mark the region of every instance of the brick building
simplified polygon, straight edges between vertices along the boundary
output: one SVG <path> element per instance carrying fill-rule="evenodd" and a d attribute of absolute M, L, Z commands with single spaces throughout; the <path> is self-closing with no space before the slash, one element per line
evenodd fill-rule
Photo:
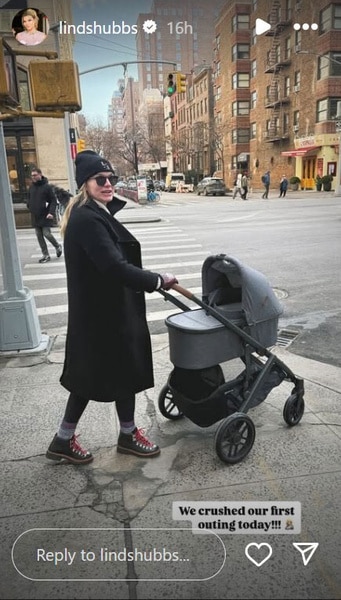
<path fill-rule="evenodd" d="M 339 145 L 339 136 L 336 132 L 335 121 L 337 103 L 341 98 L 341 2 L 331 3 L 327 0 L 316 0 L 313 5 L 305 0 L 243 0 L 226 3 L 216 24 L 214 49 L 215 127 L 220 128 L 223 141 L 223 157 L 217 161 L 218 172 L 230 186 L 237 171 L 247 170 L 251 177 L 252 187 L 261 187 L 261 175 L 268 169 L 271 173 L 272 187 L 277 187 L 283 173 L 288 176 L 297 175 L 301 180 L 301 186 L 306 189 L 315 188 L 315 175 L 336 174 Z M 266 34 L 256 36 L 255 27 L 257 17 L 265 20 L 272 26 Z M 318 27 L 315 31 L 309 26 L 315 22 Z"/>
<path fill-rule="evenodd" d="M 188 178 L 193 178 L 196 182 L 206 175 L 211 175 L 214 170 L 214 134 L 212 69 L 204 65 L 193 70 L 187 77 L 186 93 L 176 94 L 172 99 L 172 138 L 170 144 L 172 148 L 174 166 L 174 170 L 188 174 Z"/>

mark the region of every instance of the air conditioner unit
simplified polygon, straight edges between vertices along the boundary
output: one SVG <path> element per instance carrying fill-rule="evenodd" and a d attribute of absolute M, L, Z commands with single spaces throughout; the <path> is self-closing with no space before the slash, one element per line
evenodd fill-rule
<path fill-rule="evenodd" d="M 300 90 L 300 86 L 298 85 L 294 85 L 294 92 L 298 92 Z"/>
<path fill-rule="evenodd" d="M 299 130 L 299 126 L 298 125 L 294 125 L 293 127 L 293 131 L 296 132 L 300 131 Z"/>

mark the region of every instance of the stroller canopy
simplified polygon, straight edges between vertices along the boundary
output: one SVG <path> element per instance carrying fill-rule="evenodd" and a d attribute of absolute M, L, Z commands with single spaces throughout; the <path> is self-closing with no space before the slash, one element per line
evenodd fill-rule
<path fill-rule="evenodd" d="M 256 270 L 246 266 L 236 259 L 226 255 L 209 256 L 204 262 L 202 268 L 202 289 L 204 302 L 215 306 L 237 303 L 241 303 L 241 309 L 244 313 L 247 324 L 251 327 L 263 322 L 278 318 L 283 311 L 282 307 L 267 279 L 263 274 Z"/>

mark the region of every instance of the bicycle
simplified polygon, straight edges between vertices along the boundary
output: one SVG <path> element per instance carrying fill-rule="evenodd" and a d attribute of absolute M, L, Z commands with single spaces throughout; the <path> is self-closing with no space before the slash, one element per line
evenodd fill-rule
<path fill-rule="evenodd" d="M 161 193 L 158 191 L 153 190 L 149 190 L 147 194 L 147 201 L 151 203 L 156 203 L 160 201 L 161 199 Z"/>

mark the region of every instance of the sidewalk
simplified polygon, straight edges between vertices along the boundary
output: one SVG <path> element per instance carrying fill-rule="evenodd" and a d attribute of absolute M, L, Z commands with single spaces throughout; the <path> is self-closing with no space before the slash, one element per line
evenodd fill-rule
<path fill-rule="evenodd" d="M 341 454 L 340 431 L 341 370 L 276 348 L 276 352 L 296 374 L 304 377 L 306 410 L 301 423 L 289 429 L 282 419 L 282 410 L 292 386 L 285 382 L 273 390 L 264 403 L 249 413 L 256 426 L 256 439 L 251 452 L 243 462 L 232 467 L 221 462 L 215 452 L 214 435 L 217 425 L 202 430 L 186 419 L 175 421 L 164 419 L 157 407 L 158 395 L 171 370 L 167 334 L 152 337 L 156 387 L 138 396 L 137 424 L 146 429 L 162 448 L 161 456 L 147 460 L 116 454 L 117 426 L 114 405 L 90 404 L 80 424 L 81 442 L 96 455 L 92 464 L 81 467 L 54 463 L 45 459 L 45 452 L 63 413 L 67 393 L 59 384 L 64 354 L 65 335 L 54 337 L 48 355 L 0 359 L 0 393 L 2 413 L 1 460 L 1 567 L 0 598 L 15 599 L 48 598 L 180 598 L 304 598 L 337 599 L 341 598 L 340 543 Z M 291 535 L 268 534 L 231 535 L 218 531 L 210 535 L 192 535 L 190 521 L 172 520 L 172 504 L 177 501 L 231 501 L 302 502 L 302 533 Z M 269 543 L 272 548 L 272 557 L 259 568 L 245 557 L 245 547 L 250 543 Z M 37 547 L 42 551 L 78 552 L 76 562 L 67 564 L 65 557 L 55 566 L 53 559 L 37 562 Z M 306 568 L 292 542 L 318 542 L 319 546 Z M 153 561 L 143 561 L 136 552 L 151 548 L 158 549 Z M 235 360 L 226 364 L 226 377 L 232 378 L 236 371 Z M 115 563 L 104 559 L 112 550 L 123 552 Z M 171 551 L 185 557 L 181 562 L 170 560 Z M 82 550 L 88 553 L 85 562 L 79 558 Z M 129 550 L 135 560 L 126 559 Z"/>

